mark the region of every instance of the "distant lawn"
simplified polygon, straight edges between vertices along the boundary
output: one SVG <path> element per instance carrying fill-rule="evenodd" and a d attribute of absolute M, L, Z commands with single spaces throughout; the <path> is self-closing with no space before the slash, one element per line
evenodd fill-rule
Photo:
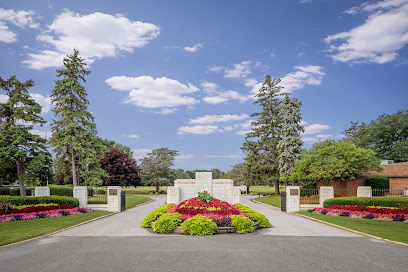
<path fill-rule="evenodd" d="M 365 219 L 344 217 L 333 216 L 311 213 L 306 211 L 302 212 L 297 212 L 300 214 L 334 224 L 365 233 L 387 239 L 404 243 L 408 243 L 408 223 L 382 221 Z"/>
<path fill-rule="evenodd" d="M 122 190 L 126 191 L 127 194 L 148 194 L 150 190 L 151 191 L 155 191 L 156 190 L 155 186 L 137 186 L 136 188 L 133 186 L 132 186 L 128 188 L 122 188 Z M 167 192 L 167 186 L 160 186 L 160 188 L 159 189 L 164 191 Z"/>
<path fill-rule="evenodd" d="M 88 221 L 95 218 L 106 215 L 112 213 L 105 211 L 95 211 L 93 212 L 84 214 L 53 218 L 48 218 L 31 220 L 0 223 L 0 246 L 25 240 L 47 234 L 84 222 Z"/>
<path fill-rule="evenodd" d="M 135 207 L 137 205 L 151 200 L 150 198 L 141 196 L 126 196 L 126 209 L 129 209 Z"/>
<path fill-rule="evenodd" d="M 281 208 L 281 198 L 279 197 L 261 197 L 253 199 L 255 200 L 262 203 L 273 206 L 279 208 Z"/>

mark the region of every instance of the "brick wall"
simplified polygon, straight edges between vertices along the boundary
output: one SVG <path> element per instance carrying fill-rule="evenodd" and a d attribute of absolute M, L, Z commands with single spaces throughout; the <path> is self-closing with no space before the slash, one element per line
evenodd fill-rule
<path fill-rule="evenodd" d="M 403 189 L 408 188 L 408 177 L 403 178 L 399 177 L 391 177 L 390 180 L 390 190 Z"/>
<path fill-rule="evenodd" d="M 342 180 L 339 178 L 334 179 L 331 183 L 330 185 L 325 185 L 324 182 L 318 181 L 317 184 L 317 188 L 319 188 L 322 186 L 330 186 L 334 187 L 334 192 L 336 196 L 345 196 L 356 195 L 358 186 L 365 186 L 366 177 L 356 179 L 352 180 L 348 179 Z"/>

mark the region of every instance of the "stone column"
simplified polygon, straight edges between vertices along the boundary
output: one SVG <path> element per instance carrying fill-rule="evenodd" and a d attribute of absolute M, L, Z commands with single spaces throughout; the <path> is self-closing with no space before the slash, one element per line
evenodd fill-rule
<path fill-rule="evenodd" d="M 180 187 L 173 186 L 169 186 L 167 189 L 167 203 L 173 203 L 177 205 L 178 204 L 181 202 L 180 199 Z"/>
<path fill-rule="evenodd" d="M 87 207 L 88 199 L 88 191 L 86 186 L 74 186 L 73 193 L 73 197 L 78 199 L 79 201 L 79 207 L 83 207 L 85 208 Z"/>
<path fill-rule="evenodd" d="M 319 202 L 321 207 L 323 207 L 323 204 L 326 199 L 330 199 L 334 198 L 334 188 L 330 186 L 321 186 L 319 190 Z"/>
<path fill-rule="evenodd" d="M 212 195 L 213 194 L 212 189 L 212 172 L 196 172 L 196 188 L 197 192 L 201 192 L 206 191 L 210 194 Z"/>
<path fill-rule="evenodd" d="M 300 187 L 298 186 L 287 186 L 286 189 L 286 212 L 295 212 L 300 211 Z"/>
<path fill-rule="evenodd" d="M 115 212 L 121 212 L 121 187 L 119 186 L 109 186 L 108 189 L 108 211 Z"/>
<path fill-rule="evenodd" d="M 37 197 L 50 196 L 50 188 L 46 186 L 37 186 L 35 189 L 35 196 Z"/>
<path fill-rule="evenodd" d="M 240 188 L 237 186 L 226 187 L 227 199 L 226 201 L 231 204 L 241 203 L 240 202 L 241 191 Z"/>
<path fill-rule="evenodd" d="M 357 189 L 357 197 L 372 197 L 372 191 L 370 186 L 359 186 Z"/>

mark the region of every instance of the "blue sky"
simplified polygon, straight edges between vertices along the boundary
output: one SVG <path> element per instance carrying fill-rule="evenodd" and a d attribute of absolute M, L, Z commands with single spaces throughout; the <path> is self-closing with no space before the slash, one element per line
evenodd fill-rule
<path fill-rule="evenodd" d="M 318 140 L 342 138 L 342 132 L 349 127 L 349 121 L 369 122 L 385 112 L 391 114 L 408 106 L 408 0 L 356 1 L 314 0 L 232 1 L 0 1 L 0 76 L 5 79 L 14 74 L 21 82 L 32 78 L 36 85 L 28 91 L 44 107 L 42 116 L 49 122 L 53 117 L 49 98 L 56 79 L 56 70 L 62 63 L 63 57 L 77 49 L 86 60 L 92 73 L 85 84 L 91 104 L 89 109 L 95 116 L 99 135 L 131 147 L 138 158 L 155 148 L 166 147 L 180 151 L 175 166 L 186 169 L 219 168 L 226 171 L 244 157 L 240 150 L 245 134 L 250 128 L 250 114 L 258 110 L 253 97 L 268 73 L 275 78 L 282 78 L 282 84 L 290 94 L 303 102 L 301 110 L 306 132 L 302 137 L 308 149 Z M 35 127 L 35 133 L 49 137 L 51 130 L 49 126 Z M 0 101 L 7 99 L 0 93 Z"/>

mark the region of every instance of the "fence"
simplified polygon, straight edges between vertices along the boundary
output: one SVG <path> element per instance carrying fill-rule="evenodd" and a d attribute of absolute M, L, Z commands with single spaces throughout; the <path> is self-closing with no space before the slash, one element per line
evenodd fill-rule
<path fill-rule="evenodd" d="M 301 188 L 300 191 L 300 204 L 319 204 L 319 189 L 315 188 Z"/>
<path fill-rule="evenodd" d="M 107 188 L 101 188 L 95 187 L 97 188 L 88 189 L 88 204 L 107 204 Z"/>
<path fill-rule="evenodd" d="M 19 188 L 11 187 L 0 187 L 0 195 L 5 196 L 5 195 L 12 196 L 20 196 L 20 190 Z M 35 189 L 27 189 L 26 187 L 26 195 L 29 196 L 34 196 L 35 192 Z"/>
<path fill-rule="evenodd" d="M 353 189 L 335 188 L 334 189 L 334 196 L 337 197 L 348 197 L 357 196 L 357 188 Z"/>
<path fill-rule="evenodd" d="M 381 197 L 403 197 L 407 195 L 404 195 L 404 189 L 372 189 L 372 196 Z"/>

